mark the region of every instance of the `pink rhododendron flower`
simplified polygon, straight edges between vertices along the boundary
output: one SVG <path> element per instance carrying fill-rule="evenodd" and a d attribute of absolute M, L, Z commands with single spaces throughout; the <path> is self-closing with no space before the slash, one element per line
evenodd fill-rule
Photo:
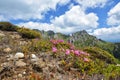
<path fill-rule="evenodd" d="M 66 49 L 66 54 L 69 55 L 70 54 L 70 50 L 68 49 Z"/>
<path fill-rule="evenodd" d="M 89 62 L 89 59 L 88 58 L 84 58 L 84 62 Z"/>
<path fill-rule="evenodd" d="M 72 50 L 75 49 L 75 46 L 71 45 L 73 46 L 70 46 L 70 50 L 71 48 Z"/>
<path fill-rule="evenodd" d="M 52 50 L 52 52 L 57 52 L 57 48 L 55 47 L 53 47 Z"/>
<path fill-rule="evenodd" d="M 58 40 L 58 42 L 64 42 L 64 40 Z"/>
<path fill-rule="evenodd" d="M 51 39 L 50 42 L 53 42 L 51 43 L 56 44 L 64 42 L 64 40 L 55 40 Z"/>
<path fill-rule="evenodd" d="M 81 51 L 80 52 L 80 53 L 86 56 L 89 56 L 89 54 L 85 52 Z"/>
<path fill-rule="evenodd" d="M 57 44 L 57 41 L 55 40 L 50 40 L 50 42 L 54 43 L 52 44 Z"/>
<path fill-rule="evenodd" d="M 74 53 L 74 50 L 71 50 L 72 53 Z"/>
<path fill-rule="evenodd" d="M 86 53 L 82 51 L 80 51 L 80 55 L 81 54 L 85 55 Z"/>
<path fill-rule="evenodd" d="M 81 51 L 80 50 L 80 54 L 85 54 L 85 52 Z"/>
<path fill-rule="evenodd" d="M 79 50 L 75 50 L 74 53 L 75 54 L 78 56 L 80 55 Z"/>

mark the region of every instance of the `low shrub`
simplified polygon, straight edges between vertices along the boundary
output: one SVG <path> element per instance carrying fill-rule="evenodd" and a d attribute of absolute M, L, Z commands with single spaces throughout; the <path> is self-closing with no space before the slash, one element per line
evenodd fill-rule
<path fill-rule="evenodd" d="M 0 22 L 0 30 L 7 31 L 17 31 L 18 27 L 14 25 L 9 22 Z"/>
<path fill-rule="evenodd" d="M 53 45 L 49 42 L 51 41 L 40 39 L 42 40 L 34 40 L 33 38 L 30 48 L 31 51 L 39 52 L 40 51 L 46 52 L 51 50 L 52 46 Z"/>
<path fill-rule="evenodd" d="M 114 64 L 118 63 L 118 61 L 115 57 L 114 59 L 114 55 L 113 57 L 111 54 L 106 51 L 96 47 L 87 47 L 83 49 L 85 50 L 84 51 L 88 52 L 89 53 L 90 53 L 92 59 L 94 60 L 96 58 L 101 60 L 105 62 L 110 64 Z"/>
<path fill-rule="evenodd" d="M 24 38 L 32 39 L 36 38 L 40 38 L 41 36 L 39 32 L 26 28 L 19 28 L 18 31 L 22 36 Z"/>

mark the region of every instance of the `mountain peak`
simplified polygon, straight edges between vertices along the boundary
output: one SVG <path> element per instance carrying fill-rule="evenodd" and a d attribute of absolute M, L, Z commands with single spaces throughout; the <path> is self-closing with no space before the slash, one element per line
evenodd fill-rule
<path fill-rule="evenodd" d="M 89 35 L 86 30 L 81 30 L 83 31 L 78 31 L 72 34 L 75 35 L 75 34 L 78 35 Z"/>
<path fill-rule="evenodd" d="M 83 30 L 79 32 L 83 33 L 87 33 L 88 34 L 86 30 Z"/>

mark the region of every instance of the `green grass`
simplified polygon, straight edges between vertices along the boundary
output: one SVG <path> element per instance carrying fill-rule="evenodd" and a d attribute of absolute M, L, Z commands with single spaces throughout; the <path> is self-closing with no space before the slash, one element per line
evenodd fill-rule
<path fill-rule="evenodd" d="M 83 50 L 89 53 L 90 53 L 92 59 L 98 58 L 97 59 L 107 62 L 105 63 L 114 63 L 114 64 L 118 63 L 118 61 L 113 55 L 106 51 L 96 47 L 85 47 L 87 48 L 83 48 L 85 49 Z"/>

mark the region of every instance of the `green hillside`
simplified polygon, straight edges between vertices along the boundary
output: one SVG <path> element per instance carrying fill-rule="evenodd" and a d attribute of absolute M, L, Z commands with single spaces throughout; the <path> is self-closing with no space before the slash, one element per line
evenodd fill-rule
<path fill-rule="evenodd" d="M 120 52 L 120 48 L 119 43 L 113 43 L 104 41 L 100 39 L 98 39 L 94 36 L 88 34 L 85 30 L 76 32 L 71 35 L 67 35 L 60 33 L 55 33 L 52 31 L 41 31 L 37 30 L 40 32 L 41 32 L 43 38 L 46 39 L 54 38 L 55 39 L 62 39 L 66 41 L 70 42 L 76 46 L 76 47 L 80 48 L 89 47 L 87 46 L 92 47 L 97 47 L 107 51 L 111 54 L 115 56 L 116 58 L 120 59 L 120 55 L 119 57 Z"/>

